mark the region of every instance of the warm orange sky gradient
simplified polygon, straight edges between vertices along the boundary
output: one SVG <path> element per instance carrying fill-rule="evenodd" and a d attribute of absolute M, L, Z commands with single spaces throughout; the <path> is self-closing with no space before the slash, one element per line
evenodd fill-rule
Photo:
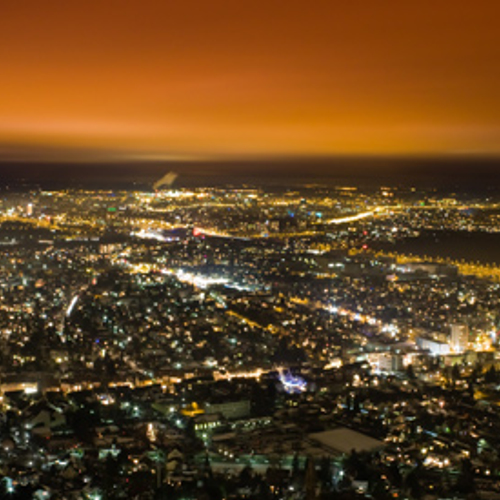
<path fill-rule="evenodd" d="M 115 158 L 203 158 L 287 155 L 359 155 L 500 154 L 500 2 L 496 0 L 405 0 L 297 1 L 247 0 L 87 0 L 83 1 L 21 0 L 3 3 L 0 15 L 0 144 L 21 157 L 25 149 L 62 150 L 65 156 L 85 156 L 86 151 L 112 151 Z"/>

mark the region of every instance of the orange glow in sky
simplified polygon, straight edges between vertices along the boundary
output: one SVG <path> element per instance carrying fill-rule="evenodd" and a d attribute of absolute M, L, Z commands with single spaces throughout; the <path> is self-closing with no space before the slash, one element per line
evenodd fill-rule
<path fill-rule="evenodd" d="M 496 0 L 345 1 L 219 0 L 87 0 L 83 1 L 23 0 L 3 3 L 0 18 L 0 148 L 22 151 L 24 147 L 70 151 L 101 151 L 131 157 L 242 157 L 255 155 L 420 154 L 500 154 L 500 2 Z"/>

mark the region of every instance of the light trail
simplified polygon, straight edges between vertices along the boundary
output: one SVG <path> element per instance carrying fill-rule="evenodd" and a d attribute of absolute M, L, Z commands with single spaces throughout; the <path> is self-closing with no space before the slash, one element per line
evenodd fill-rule
<path fill-rule="evenodd" d="M 356 215 L 338 218 L 332 219 L 326 222 L 329 224 L 341 224 L 350 222 L 354 222 L 366 218 L 374 216 L 379 212 L 383 210 L 381 207 L 378 207 L 373 210 L 356 214 Z"/>
<path fill-rule="evenodd" d="M 72 311 L 78 300 L 79 296 L 77 295 L 75 295 L 72 300 L 66 312 L 66 317 L 68 317 L 71 315 Z"/>
<path fill-rule="evenodd" d="M 181 282 L 190 284 L 196 287 L 201 289 L 205 289 L 213 285 L 226 285 L 230 283 L 229 279 L 225 277 L 221 277 L 217 276 L 213 277 L 209 276 L 205 276 L 191 272 L 188 272 L 181 269 L 175 270 L 164 269 L 160 272 L 165 275 L 171 275 L 176 277 Z"/>
<path fill-rule="evenodd" d="M 298 297 L 291 297 L 289 301 L 293 304 L 296 304 L 308 307 L 312 309 L 321 309 L 333 315 L 346 317 L 351 321 L 376 327 L 383 333 L 388 333 L 392 336 L 398 335 L 399 331 L 398 327 L 392 324 L 388 324 L 384 323 L 379 319 L 373 316 L 363 314 L 357 311 L 353 311 L 344 307 L 335 305 L 326 304 L 318 302 L 312 303 L 307 299 L 302 299 Z"/>
<path fill-rule="evenodd" d="M 229 239 L 233 239 L 243 241 L 249 241 L 249 238 L 245 237 L 241 237 L 237 236 L 227 233 L 220 232 L 209 229 L 202 228 L 197 226 L 193 230 L 193 236 L 205 236 L 221 238 Z"/>

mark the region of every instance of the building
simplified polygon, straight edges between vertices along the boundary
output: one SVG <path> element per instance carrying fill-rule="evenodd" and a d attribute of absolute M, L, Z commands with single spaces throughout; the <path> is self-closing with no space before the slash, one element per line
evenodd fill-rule
<path fill-rule="evenodd" d="M 216 404 L 207 404 L 205 407 L 205 412 L 210 415 L 215 414 L 219 414 L 228 420 L 233 420 L 237 419 L 246 418 L 250 415 L 250 400 L 242 400 L 240 401 L 235 401 L 227 402 Z"/>
<path fill-rule="evenodd" d="M 384 442 L 373 438 L 365 434 L 344 427 L 340 427 L 335 429 L 311 434 L 308 436 L 311 441 L 318 444 L 329 452 L 335 455 L 345 455 L 350 453 L 354 450 L 359 453 L 365 452 L 369 453 L 382 450 L 384 447 Z"/>
<path fill-rule="evenodd" d="M 469 330 L 467 325 L 463 324 L 452 324 L 451 327 L 450 342 L 450 346 L 453 351 L 458 353 L 467 350 L 468 344 L 469 334 Z"/>
<path fill-rule="evenodd" d="M 395 353 L 387 352 L 378 352 L 374 353 L 370 353 L 367 358 L 371 366 L 376 370 L 384 372 L 393 372 L 402 371 L 404 368 L 403 355 Z"/>
<path fill-rule="evenodd" d="M 428 350 L 433 355 L 446 355 L 450 353 L 450 344 L 431 339 L 423 337 L 418 337 L 416 342 L 418 347 L 424 350 Z"/>

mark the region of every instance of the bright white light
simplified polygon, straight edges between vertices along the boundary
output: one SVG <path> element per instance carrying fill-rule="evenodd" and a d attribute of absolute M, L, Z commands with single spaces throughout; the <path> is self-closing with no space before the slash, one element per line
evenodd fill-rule
<path fill-rule="evenodd" d="M 212 285 L 226 284 L 230 282 L 227 278 L 215 276 L 204 276 L 190 272 L 187 272 L 181 269 L 175 271 L 162 270 L 162 274 L 174 274 L 179 281 L 191 284 L 199 288 L 204 289 Z"/>
<path fill-rule="evenodd" d="M 166 242 L 170 242 L 174 240 L 170 237 L 167 237 L 163 236 L 160 232 L 150 229 L 146 230 L 142 229 L 138 232 L 132 232 L 131 235 L 143 239 L 152 239 L 157 241 Z"/>
<path fill-rule="evenodd" d="M 376 212 L 380 211 L 379 207 L 376 210 L 359 213 L 355 215 L 351 216 L 343 217 L 329 220 L 327 223 L 330 224 L 339 224 L 357 221 L 368 217 L 374 216 Z"/>
<path fill-rule="evenodd" d="M 78 295 L 77 295 L 75 296 L 74 296 L 66 312 L 66 316 L 68 317 L 70 316 L 75 305 L 78 300 Z"/>

